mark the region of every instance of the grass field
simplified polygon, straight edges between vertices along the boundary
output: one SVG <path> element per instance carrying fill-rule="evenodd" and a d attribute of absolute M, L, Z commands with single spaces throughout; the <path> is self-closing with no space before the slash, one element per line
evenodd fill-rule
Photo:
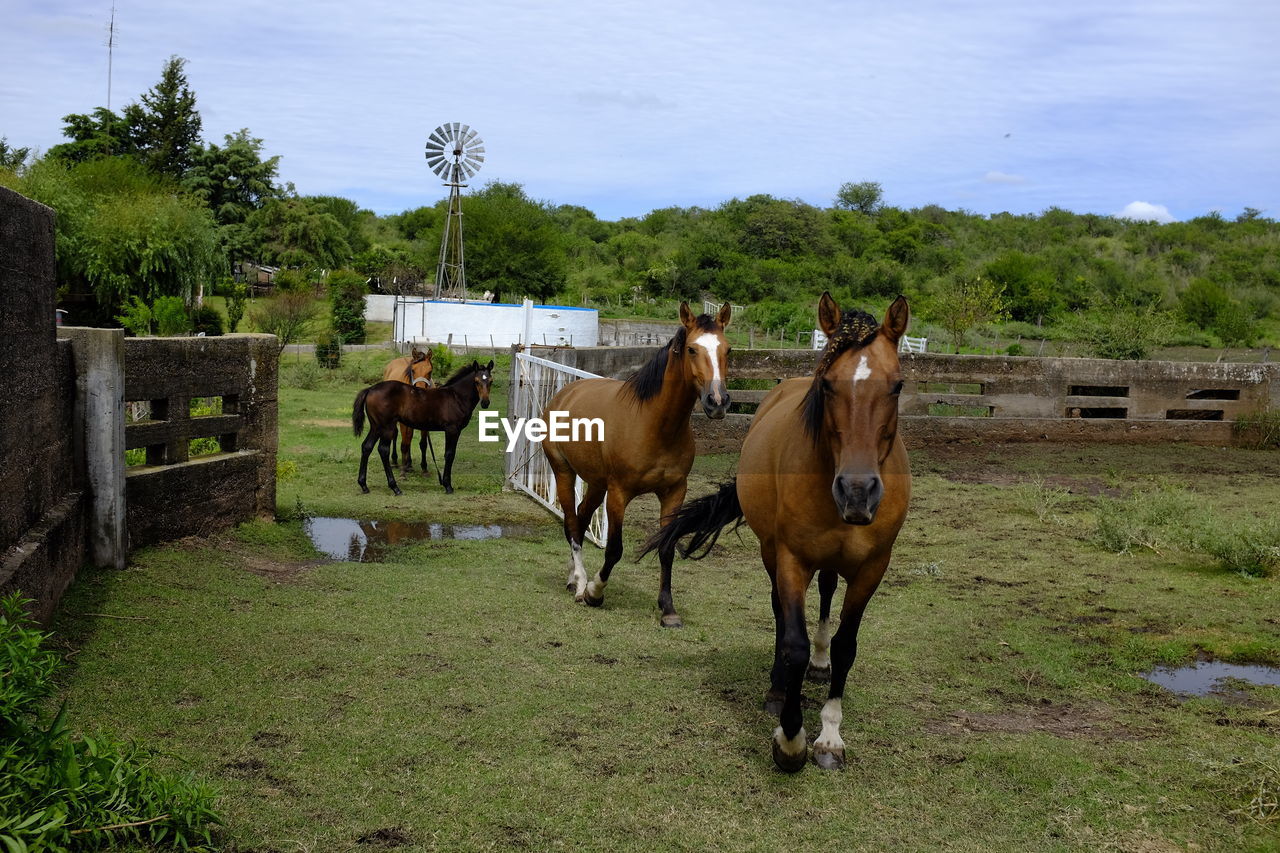
<path fill-rule="evenodd" d="M 772 722 L 761 709 L 773 638 L 767 585 L 750 532 L 726 536 L 710 559 L 676 564 L 675 598 L 687 628 L 667 632 L 656 626 L 656 563 L 620 563 L 602 610 L 576 606 L 564 588 L 566 553 L 557 522 L 525 497 L 501 491 L 501 455 L 469 429 L 461 443 L 451 497 L 425 476 L 402 477 L 403 497 L 390 495 L 375 460 L 367 496 L 355 484 L 358 444 L 349 427 L 354 384 L 328 380 L 313 390 L 281 388 L 280 460 L 291 476 L 279 485 L 280 523 L 253 522 L 223 535 L 140 550 L 124 572 L 85 572 L 67 597 L 55 628 L 70 661 L 64 691 L 75 727 L 106 727 L 151 744 L 218 785 L 228 851 L 447 850 L 1277 850 L 1280 817 L 1265 805 L 1280 787 L 1280 688 L 1249 688 L 1188 700 L 1151 686 L 1136 673 L 1201 657 L 1280 665 L 1280 578 L 1244 578 L 1196 552 L 1171 548 L 1116 555 L 1092 543 L 1099 503 L 1156 486 L 1184 486 L 1204 519 L 1272 514 L 1280 495 L 1278 453 L 1186 447 L 956 446 L 912 452 L 916 496 L 885 583 L 869 608 L 845 702 L 846 772 L 779 774 L 769 756 Z M 302 533 L 306 514 L 369 519 L 518 524 L 530 531 L 513 539 L 426 542 L 395 549 L 385 563 L 352 564 L 322 560 Z M 690 494 L 703 494 L 735 469 L 734 456 L 699 457 Z M 627 530 L 628 552 L 656 522 L 656 501 L 634 503 Z M 823 690 L 807 685 L 806 724 L 814 732 Z M 494 397 L 504 410 L 505 380 Z"/>

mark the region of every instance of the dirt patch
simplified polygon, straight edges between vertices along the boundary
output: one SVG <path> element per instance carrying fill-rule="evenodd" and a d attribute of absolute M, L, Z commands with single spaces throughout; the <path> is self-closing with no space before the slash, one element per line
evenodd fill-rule
<path fill-rule="evenodd" d="M 404 846 L 414 843 L 411 837 L 404 829 L 399 827 L 381 828 L 356 838 L 357 843 L 380 848 L 392 848 Z"/>
<path fill-rule="evenodd" d="M 1046 705 L 1041 707 L 1024 708 L 996 713 L 980 713 L 960 710 L 952 712 L 944 719 L 931 721 L 924 727 L 932 734 L 978 733 L 990 732 L 1014 734 L 1042 733 L 1064 738 L 1108 740 L 1135 740 L 1147 735 L 1119 724 L 1104 709 Z"/>

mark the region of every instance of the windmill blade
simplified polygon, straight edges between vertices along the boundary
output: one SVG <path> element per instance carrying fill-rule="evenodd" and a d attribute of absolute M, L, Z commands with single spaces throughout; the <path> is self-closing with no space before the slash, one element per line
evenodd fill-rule
<path fill-rule="evenodd" d="M 475 175 L 478 170 L 472 169 L 470 165 L 463 163 L 462 168 L 466 173 L 466 177 L 469 179 Z"/>
<path fill-rule="evenodd" d="M 444 180 L 448 180 L 446 173 L 449 167 L 448 163 L 442 163 L 434 168 L 433 171 L 437 176 Z"/>
<path fill-rule="evenodd" d="M 434 170 L 439 166 L 439 164 L 446 159 L 442 156 L 431 157 L 431 155 L 428 155 L 428 166 Z"/>
<path fill-rule="evenodd" d="M 444 156 L 442 149 L 427 146 L 424 152 L 424 156 L 428 159 Z"/>
<path fill-rule="evenodd" d="M 469 148 L 468 153 L 472 155 L 485 153 L 485 147 L 481 144 Z"/>
<path fill-rule="evenodd" d="M 429 140 L 436 143 L 443 148 L 446 143 L 443 133 L 443 128 L 437 127 L 429 136 Z"/>
<path fill-rule="evenodd" d="M 472 175 L 473 175 L 479 171 L 481 167 L 481 164 L 471 160 L 467 160 L 464 165 L 470 170 Z"/>
<path fill-rule="evenodd" d="M 481 162 L 484 162 L 485 158 L 483 154 L 469 153 L 467 156 L 469 159 Z"/>
<path fill-rule="evenodd" d="M 452 122 L 452 131 L 455 139 L 457 138 L 458 132 L 461 125 L 459 122 Z"/>
<path fill-rule="evenodd" d="M 464 141 L 466 145 L 470 146 L 474 142 L 475 144 L 479 144 L 478 131 L 470 130 L 467 134 Z"/>
<path fill-rule="evenodd" d="M 459 138 L 465 142 L 466 137 L 472 132 L 468 124 L 462 124 L 460 128 L 459 134 Z"/>

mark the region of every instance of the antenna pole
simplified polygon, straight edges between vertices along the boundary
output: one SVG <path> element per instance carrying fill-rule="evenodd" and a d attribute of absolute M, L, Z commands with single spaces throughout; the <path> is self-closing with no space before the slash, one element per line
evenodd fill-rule
<path fill-rule="evenodd" d="M 114 22 L 116 7 L 113 1 L 108 32 L 108 73 L 107 100 L 106 104 L 108 112 L 110 112 L 111 106 L 113 61 L 113 50 L 115 42 L 115 36 L 116 32 Z"/>

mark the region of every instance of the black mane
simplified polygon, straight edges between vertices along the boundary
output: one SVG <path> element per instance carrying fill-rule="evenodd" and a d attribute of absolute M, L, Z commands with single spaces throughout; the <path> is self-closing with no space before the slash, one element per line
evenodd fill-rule
<path fill-rule="evenodd" d="M 815 444 L 819 442 L 825 418 L 825 408 L 826 394 L 825 375 L 837 358 L 846 351 L 867 346 L 875 339 L 879 329 L 877 321 L 864 311 L 851 310 L 842 313 L 839 328 L 830 336 L 814 374 L 813 381 L 802 402 L 802 422 L 804 430 Z"/>
<path fill-rule="evenodd" d="M 659 349 L 637 372 L 624 381 L 625 387 L 637 400 L 642 402 L 653 398 L 661 391 L 663 379 L 670 357 L 681 358 L 684 352 L 688 334 L 688 330 L 682 325 L 670 341 Z M 696 329 L 707 331 L 716 331 L 718 327 L 715 320 L 708 314 L 701 314 L 695 320 Z"/>
<path fill-rule="evenodd" d="M 442 387 L 451 386 L 462 380 L 474 372 L 478 372 L 479 368 L 475 362 L 465 365 L 449 377 Z"/>

